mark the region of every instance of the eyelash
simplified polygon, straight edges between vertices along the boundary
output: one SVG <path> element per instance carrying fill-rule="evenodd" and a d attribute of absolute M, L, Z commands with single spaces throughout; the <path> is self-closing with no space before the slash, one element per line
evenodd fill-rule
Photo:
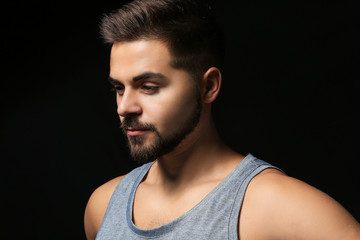
<path fill-rule="evenodd" d="M 140 88 L 145 92 L 149 94 L 154 93 L 156 93 L 158 91 L 159 87 L 155 86 L 150 86 L 144 85 Z M 120 95 L 123 95 L 118 92 L 125 90 L 124 89 L 124 87 L 120 86 L 113 86 L 115 87 L 111 88 L 111 91 L 115 91 L 116 92 Z"/>
<path fill-rule="evenodd" d="M 111 88 L 111 91 L 114 92 L 119 93 L 119 91 L 121 91 L 125 88 L 118 86 L 113 86 L 115 87 Z"/>
<path fill-rule="evenodd" d="M 151 86 L 143 85 L 142 88 L 144 91 L 149 92 L 156 92 L 159 88 L 156 86 Z"/>

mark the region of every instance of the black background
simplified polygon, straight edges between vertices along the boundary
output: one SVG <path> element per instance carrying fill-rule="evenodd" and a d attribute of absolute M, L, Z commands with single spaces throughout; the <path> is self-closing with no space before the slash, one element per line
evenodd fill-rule
<path fill-rule="evenodd" d="M 5 177 L 5 192 L 2 196 L 2 215 L 5 222 L 5 234 L 11 234 L 9 239 L 84 239 L 83 214 L 89 196 L 96 187 L 117 176 L 124 174 L 136 166 L 129 158 L 119 127 L 114 96 L 107 81 L 108 70 L 109 46 L 103 44 L 98 32 L 98 22 L 102 14 L 117 8 L 125 1 L 103 3 L 91 1 L 83 5 L 66 2 L 27 2 L 9 2 L 3 6 L 2 29 L 3 75 L 1 83 L 1 101 L 6 114 L 6 121 L 3 125 L 5 166 L 1 168 Z M 352 2 L 342 1 L 335 2 L 315 1 L 243 1 L 215 3 L 220 21 L 225 30 L 227 51 L 222 92 L 214 106 L 214 116 L 221 135 L 228 144 L 241 153 L 250 153 L 283 169 L 287 174 L 300 179 L 322 190 L 337 200 L 359 220 L 360 208 L 358 163 L 359 159 L 359 69 L 357 61 L 359 54 L 358 27 L 355 23 L 356 9 Z"/>

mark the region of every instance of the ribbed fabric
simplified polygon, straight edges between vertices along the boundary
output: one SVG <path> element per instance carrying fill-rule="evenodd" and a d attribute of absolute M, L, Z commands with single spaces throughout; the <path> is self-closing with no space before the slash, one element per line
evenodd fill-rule
<path fill-rule="evenodd" d="M 249 153 L 227 177 L 216 186 L 203 200 L 190 210 L 178 218 L 166 224 L 156 228 L 144 230 L 135 226 L 132 220 L 132 209 L 136 189 L 146 174 L 153 163 L 152 162 L 135 169 L 125 176 L 119 183 L 115 189 L 108 206 L 102 223 L 96 238 L 97 240 L 134 239 L 157 239 L 196 240 L 229 239 L 233 240 L 238 239 L 238 228 L 239 214 L 246 189 L 251 179 L 265 169 L 270 168 L 277 168 L 270 164 L 256 158 Z"/>

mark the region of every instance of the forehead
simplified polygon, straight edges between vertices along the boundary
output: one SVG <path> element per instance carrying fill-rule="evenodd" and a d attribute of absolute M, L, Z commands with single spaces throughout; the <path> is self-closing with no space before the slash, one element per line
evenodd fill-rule
<path fill-rule="evenodd" d="M 126 78 L 130 78 L 135 75 L 140 74 L 147 71 L 157 72 L 161 72 L 165 74 L 173 69 L 170 65 L 171 57 L 168 48 L 165 43 L 158 40 L 137 40 L 139 41 L 123 42 L 115 42 L 112 47 L 111 51 L 110 62 L 110 75 L 122 79 Z"/>

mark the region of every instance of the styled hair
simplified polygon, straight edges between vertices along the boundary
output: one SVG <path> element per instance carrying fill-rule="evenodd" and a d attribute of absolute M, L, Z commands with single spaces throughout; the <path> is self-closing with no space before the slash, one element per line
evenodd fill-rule
<path fill-rule="evenodd" d="M 111 13 L 104 15 L 100 24 L 100 32 L 106 43 L 112 44 L 116 42 L 143 40 L 159 40 L 163 42 L 167 45 L 172 56 L 171 65 L 176 68 L 186 70 L 192 75 L 197 78 L 201 77 L 209 67 L 216 67 L 221 68 L 223 60 L 223 36 L 222 32 L 216 23 L 215 15 L 210 5 L 203 0 L 134 0 Z"/>

